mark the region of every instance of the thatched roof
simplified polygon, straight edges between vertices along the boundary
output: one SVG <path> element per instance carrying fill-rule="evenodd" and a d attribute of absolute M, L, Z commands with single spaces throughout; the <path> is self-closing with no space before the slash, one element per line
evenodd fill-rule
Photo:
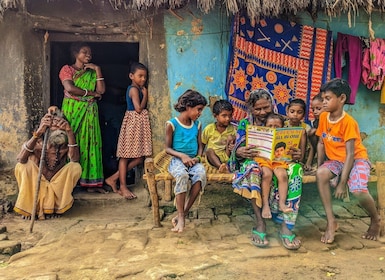
<path fill-rule="evenodd" d="M 152 8 L 169 8 L 174 9 L 179 8 L 190 2 L 194 2 L 203 12 L 208 13 L 213 9 L 215 5 L 224 5 L 229 14 L 234 14 L 242 9 L 246 9 L 250 17 L 258 18 L 267 16 L 272 17 L 276 17 L 283 14 L 295 14 L 300 11 L 307 10 L 314 16 L 320 11 L 324 12 L 328 15 L 334 17 L 344 13 L 355 16 L 360 8 L 370 14 L 374 8 L 382 12 L 385 11 L 385 0 L 108 0 L 113 9 L 117 10 L 124 9 L 141 10 L 141 11 Z M 24 9 L 25 3 L 32 0 L 0 0 L 0 20 L 7 9 L 16 9 L 14 8 Z M 100 1 L 108 2 L 106 0 L 78 0 L 79 2 L 86 1 L 93 3 Z M 46 0 L 53 2 L 54 0 Z"/>

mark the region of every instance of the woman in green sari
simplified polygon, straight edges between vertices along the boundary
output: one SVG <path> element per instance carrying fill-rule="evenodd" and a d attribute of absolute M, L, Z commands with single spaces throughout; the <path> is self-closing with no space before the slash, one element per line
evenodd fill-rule
<path fill-rule="evenodd" d="M 60 71 L 59 76 L 64 88 L 64 97 L 62 106 L 62 110 L 76 136 L 77 143 L 80 149 L 80 163 L 82 167 L 82 173 L 79 184 L 83 187 L 87 187 L 89 192 L 104 192 L 103 187 L 102 145 L 101 134 L 99 122 L 97 100 L 101 99 L 102 95 L 105 91 L 105 84 L 100 67 L 90 62 L 92 58 L 91 48 L 84 42 L 74 43 L 71 47 L 71 52 L 75 59 L 75 63 L 71 65 L 64 65 Z"/>

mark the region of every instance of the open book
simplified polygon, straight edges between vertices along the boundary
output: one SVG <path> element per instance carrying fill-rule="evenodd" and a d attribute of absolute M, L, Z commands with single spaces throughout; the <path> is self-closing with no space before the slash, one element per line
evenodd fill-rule
<path fill-rule="evenodd" d="M 246 131 L 246 145 L 255 146 L 256 150 L 259 151 L 259 156 L 262 157 L 277 161 L 291 161 L 292 157 L 290 151 L 291 147 L 299 148 L 300 141 L 303 131 L 303 127 L 294 127 L 276 128 L 276 129 L 267 127 L 259 126 L 248 125 Z"/>

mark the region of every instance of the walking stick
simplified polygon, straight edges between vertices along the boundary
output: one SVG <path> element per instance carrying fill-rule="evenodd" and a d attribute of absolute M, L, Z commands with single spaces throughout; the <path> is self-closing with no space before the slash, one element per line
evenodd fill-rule
<path fill-rule="evenodd" d="M 43 164 L 45 160 L 45 156 L 49 134 L 49 128 L 48 126 L 44 134 L 44 136 L 43 145 L 41 155 L 39 166 L 39 171 L 36 184 L 36 189 L 35 193 L 34 200 L 33 208 L 31 216 L 30 233 L 32 233 L 35 219 L 37 206 L 38 199 L 40 186 L 41 179 L 42 173 Z"/>

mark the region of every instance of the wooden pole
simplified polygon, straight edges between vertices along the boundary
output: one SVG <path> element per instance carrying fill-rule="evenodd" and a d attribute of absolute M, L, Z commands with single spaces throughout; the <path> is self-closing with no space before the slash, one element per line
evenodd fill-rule
<path fill-rule="evenodd" d="M 41 156 L 39 164 L 39 171 L 36 184 L 36 189 L 34 199 L 33 209 L 31 215 L 30 233 L 32 233 L 36 214 L 37 205 L 39 194 L 40 185 L 42 173 L 43 164 L 45 161 L 45 156 L 49 134 L 49 128 L 46 129 L 44 136 L 43 145 L 42 149 Z"/>
<path fill-rule="evenodd" d="M 154 163 L 152 158 L 147 158 L 144 163 L 147 182 L 148 187 L 152 204 L 153 218 L 155 227 L 162 227 L 161 223 L 160 223 L 159 202 L 159 198 L 158 196 L 156 184 L 154 170 Z"/>
<path fill-rule="evenodd" d="M 381 236 L 385 235 L 385 162 L 377 162 L 376 165 L 377 184 L 378 206 L 378 211 L 381 218 L 380 232 L 380 236 Z"/>

